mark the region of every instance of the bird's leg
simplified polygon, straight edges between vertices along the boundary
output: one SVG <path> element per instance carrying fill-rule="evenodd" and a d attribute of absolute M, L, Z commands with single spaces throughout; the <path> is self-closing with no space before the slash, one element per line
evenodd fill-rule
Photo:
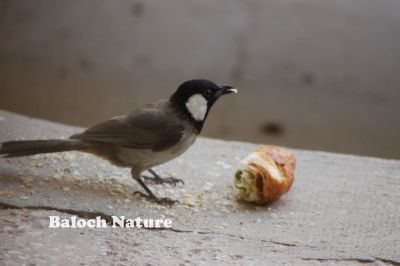
<path fill-rule="evenodd" d="M 171 184 L 175 186 L 176 186 L 176 184 L 180 182 L 181 183 L 184 185 L 184 181 L 180 179 L 175 178 L 170 176 L 168 177 L 161 177 L 156 171 L 151 168 L 147 170 L 154 176 L 152 177 L 144 176 L 142 177 L 146 180 L 151 180 L 156 183 L 161 184 L 168 183 L 166 184 Z"/>
<path fill-rule="evenodd" d="M 133 168 L 131 172 L 131 173 L 134 180 L 136 180 L 147 193 L 148 194 L 138 191 L 134 192 L 134 194 L 137 194 L 154 202 L 160 204 L 164 204 L 171 205 L 178 202 L 178 201 L 170 199 L 171 198 L 160 198 L 156 197 L 152 191 L 150 189 L 143 181 L 140 176 L 140 174 L 136 174 Z"/>

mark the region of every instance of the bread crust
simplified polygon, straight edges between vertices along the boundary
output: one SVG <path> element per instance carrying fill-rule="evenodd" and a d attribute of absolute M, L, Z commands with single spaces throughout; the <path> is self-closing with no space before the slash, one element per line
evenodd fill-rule
<path fill-rule="evenodd" d="M 240 191 L 240 198 L 243 200 L 260 204 L 264 204 L 276 201 L 284 194 L 289 191 L 294 181 L 294 173 L 296 165 L 296 160 L 293 154 L 289 151 L 276 146 L 268 145 L 263 145 L 259 147 L 242 161 L 240 166 L 236 173 L 235 185 Z M 242 180 L 242 178 L 246 178 L 246 180 Z"/>

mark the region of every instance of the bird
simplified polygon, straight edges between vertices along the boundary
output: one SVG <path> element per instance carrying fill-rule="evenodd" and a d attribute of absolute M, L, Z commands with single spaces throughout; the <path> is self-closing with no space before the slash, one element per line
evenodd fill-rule
<path fill-rule="evenodd" d="M 192 79 L 182 83 L 170 97 L 143 106 L 126 115 L 114 117 L 108 120 L 96 124 L 80 133 L 73 135 L 66 139 L 31 140 L 9 141 L 1 143 L 0 150 L 0 157 L 7 158 L 26 156 L 38 154 L 71 151 L 78 151 L 92 154 L 109 161 L 116 166 L 130 168 L 132 178 L 144 189 L 145 193 L 138 191 L 134 193 L 160 204 L 173 204 L 178 201 L 167 198 L 157 197 L 143 180 L 151 179 L 160 183 L 169 183 L 174 185 L 183 180 L 172 177 L 161 177 L 153 168 L 169 161 L 179 156 L 189 149 L 201 132 L 210 110 L 217 100 L 224 95 L 239 92 L 231 85 L 220 85 L 205 79 Z M 141 174 L 146 171 L 153 175 L 152 179 Z"/>

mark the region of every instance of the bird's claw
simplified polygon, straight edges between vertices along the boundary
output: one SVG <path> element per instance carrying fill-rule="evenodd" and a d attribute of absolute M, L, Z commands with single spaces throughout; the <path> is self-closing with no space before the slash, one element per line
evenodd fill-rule
<path fill-rule="evenodd" d="M 176 203 L 179 203 L 179 201 L 171 199 L 166 197 L 162 198 L 158 198 L 153 195 L 149 195 L 144 193 L 140 191 L 136 191 L 135 193 L 134 191 L 134 195 L 138 195 L 141 197 L 145 198 L 150 201 L 154 202 L 158 204 L 165 205 L 172 205 Z"/>
<path fill-rule="evenodd" d="M 173 177 L 155 177 L 143 176 L 143 180 L 144 178 L 147 182 L 147 180 L 151 180 L 153 182 L 157 184 L 171 184 L 175 187 L 177 183 L 182 183 L 183 186 L 185 184 L 183 180 Z"/>

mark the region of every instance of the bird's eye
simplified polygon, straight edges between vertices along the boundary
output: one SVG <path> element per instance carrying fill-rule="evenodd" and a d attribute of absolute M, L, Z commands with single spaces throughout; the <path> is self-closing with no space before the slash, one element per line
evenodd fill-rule
<path fill-rule="evenodd" d="M 212 95 L 212 91 L 211 90 L 207 90 L 204 92 L 204 96 L 207 98 L 208 98 Z"/>

